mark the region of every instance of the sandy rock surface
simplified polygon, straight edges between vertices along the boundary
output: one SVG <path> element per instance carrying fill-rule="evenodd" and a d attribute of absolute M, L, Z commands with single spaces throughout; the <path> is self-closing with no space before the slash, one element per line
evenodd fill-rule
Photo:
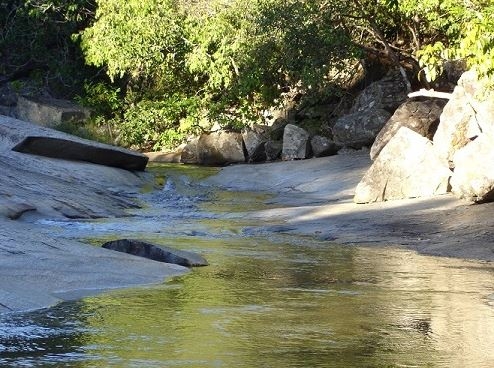
<path fill-rule="evenodd" d="M 353 204 L 353 196 L 356 187 L 371 163 L 368 152 L 363 152 L 302 161 L 274 163 L 247 166 L 243 165 L 226 167 L 217 175 L 208 179 L 204 184 L 224 187 L 230 190 L 256 190 L 275 194 L 275 199 L 271 201 L 275 208 L 247 213 L 240 215 L 260 219 L 260 226 L 250 232 L 266 233 L 271 229 L 262 225 L 262 219 L 275 218 L 283 222 L 287 233 L 304 234 L 314 236 L 319 239 L 342 244 L 349 244 L 401 246 L 427 254 L 494 261 L 494 234 L 492 230 L 494 223 L 494 203 L 475 205 L 465 201 L 459 200 L 450 194 L 428 198 L 399 200 L 367 204 Z"/>

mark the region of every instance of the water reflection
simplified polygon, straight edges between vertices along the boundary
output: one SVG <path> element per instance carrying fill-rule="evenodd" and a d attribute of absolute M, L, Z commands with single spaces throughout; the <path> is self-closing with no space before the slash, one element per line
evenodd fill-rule
<path fill-rule="evenodd" d="M 118 292 L 90 298 L 45 311 L 4 319 L 0 327 L 0 367 L 63 365 L 69 367 L 487 367 L 494 365 L 494 310 L 491 304 L 494 274 L 490 266 L 471 262 L 420 256 L 407 251 L 384 249 L 347 248 L 310 243 L 292 244 L 275 244 L 263 239 L 239 239 L 233 241 L 218 239 L 208 242 L 207 254 L 212 266 L 199 269 L 184 277 L 158 287 Z M 183 240 L 177 239 L 177 246 L 183 245 Z"/>
<path fill-rule="evenodd" d="M 140 367 L 369 367 L 493 367 L 494 362 L 494 267 L 489 264 L 423 256 L 392 248 L 355 248 L 338 246 L 304 237 L 286 236 L 275 232 L 260 238 L 250 229 L 259 225 L 242 219 L 241 211 L 261 207 L 265 197 L 258 194 L 211 193 L 193 185 L 183 167 L 172 172 L 166 167 L 159 178 L 164 190 L 145 194 L 148 201 L 155 204 L 129 218 L 94 222 L 45 223 L 58 231 L 60 236 L 109 238 L 133 236 L 204 254 L 210 263 L 209 267 L 197 269 L 185 276 L 156 287 L 114 292 L 28 314 L 4 316 L 0 319 L 0 367 Z M 239 215 L 226 218 L 211 213 L 235 210 Z M 272 230 L 283 226 L 274 222 L 266 225 Z"/>

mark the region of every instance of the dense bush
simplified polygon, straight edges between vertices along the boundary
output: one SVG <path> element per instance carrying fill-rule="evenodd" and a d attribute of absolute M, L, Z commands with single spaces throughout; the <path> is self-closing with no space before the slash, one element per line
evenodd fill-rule
<path fill-rule="evenodd" d="M 1 25 L 5 31 L 0 36 L 0 56 L 3 60 L 1 73 L 11 80 L 21 73 L 40 80 L 40 84 L 79 92 L 80 100 L 92 106 L 98 116 L 94 119 L 116 130 L 122 144 L 151 148 L 173 147 L 191 135 L 207 129 L 214 123 L 236 129 L 261 120 L 264 109 L 283 102 L 283 95 L 303 96 L 307 99 L 321 100 L 340 95 L 354 78 L 352 67 L 361 60 L 371 59 L 375 62 L 408 68 L 409 73 L 423 76 L 422 81 L 431 81 L 441 73 L 443 64 L 448 59 L 462 59 L 482 74 L 491 75 L 494 71 L 494 6 L 490 0 L 317 0 L 18 0 L 0 0 L 0 4 L 6 11 L 0 14 Z M 97 69 L 82 67 L 81 49 L 86 63 Z"/>
<path fill-rule="evenodd" d="M 36 84 L 40 89 L 47 88 L 57 95 L 70 97 L 79 92 L 84 80 L 90 76 L 93 71 L 86 67 L 80 48 L 71 39 L 72 35 L 88 26 L 90 21 L 93 17 L 93 11 L 96 5 L 92 0 L 0 0 L 0 73 L 2 77 L 0 81 L 28 79 Z"/>

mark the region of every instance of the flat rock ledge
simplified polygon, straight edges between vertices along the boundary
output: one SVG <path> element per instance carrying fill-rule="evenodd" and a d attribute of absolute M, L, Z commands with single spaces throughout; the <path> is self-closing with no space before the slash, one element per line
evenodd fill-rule
<path fill-rule="evenodd" d="M 364 152 L 293 162 L 280 162 L 247 166 L 243 165 L 223 168 L 218 174 L 204 181 L 204 185 L 218 186 L 233 191 L 255 190 L 273 194 L 269 209 L 223 215 L 233 218 L 249 218 L 258 220 L 260 225 L 244 230 L 251 235 L 265 235 L 273 232 L 272 225 L 262 226 L 263 222 L 275 219 L 286 229 L 283 233 L 311 236 L 329 243 L 368 246 L 393 246 L 402 247 L 430 255 L 494 261 L 494 235 L 491 230 L 494 226 L 494 202 L 475 206 L 450 194 L 432 197 L 397 200 L 362 205 L 353 203 L 355 188 L 371 164 L 368 152 Z"/>
<path fill-rule="evenodd" d="M 85 140 L 27 122 L 0 115 L 0 313 L 19 312 L 48 307 L 63 301 L 76 299 L 111 289 L 161 283 L 168 277 L 184 274 L 188 269 L 178 265 L 162 263 L 85 244 L 78 241 L 59 237 L 55 229 L 45 230 L 38 220 L 63 221 L 69 219 L 86 219 L 127 216 L 130 208 L 137 207 L 136 196 L 143 187 L 152 183 L 151 175 L 143 171 L 147 158 L 130 151 Z M 139 164 L 125 168 L 108 161 L 111 154 L 126 166 L 133 156 Z M 47 153 L 38 151 L 46 148 L 45 143 L 50 143 L 52 151 Z M 30 142 L 29 154 L 18 151 L 27 152 L 25 144 Z"/>
<path fill-rule="evenodd" d="M 157 262 L 123 253 L 112 251 L 73 240 L 50 237 L 39 231 L 39 225 L 10 220 L 0 219 L 0 313 L 28 311 L 52 306 L 61 302 L 80 298 L 96 294 L 106 290 L 162 283 L 166 278 L 184 274 L 188 269 L 181 266 Z"/>

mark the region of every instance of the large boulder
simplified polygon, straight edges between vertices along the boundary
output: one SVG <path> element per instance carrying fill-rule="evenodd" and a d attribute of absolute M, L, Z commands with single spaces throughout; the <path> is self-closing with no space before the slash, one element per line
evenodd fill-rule
<path fill-rule="evenodd" d="M 199 138 L 197 137 L 191 140 L 186 144 L 181 153 L 180 162 L 186 164 L 198 164 L 199 162 L 198 149 L 198 144 Z"/>
<path fill-rule="evenodd" d="M 146 167 L 149 158 L 139 153 L 115 148 L 111 146 L 101 145 L 97 145 L 90 142 L 76 141 L 59 137 L 33 136 L 28 136 L 15 146 L 11 150 L 18 152 L 31 154 L 48 157 L 68 160 L 83 161 L 135 171 L 143 171 Z"/>
<path fill-rule="evenodd" d="M 90 115 L 90 111 L 67 100 L 41 98 L 35 99 L 20 96 L 17 101 L 17 115 L 19 119 L 32 122 L 47 127 L 54 127 L 63 123 L 76 123 L 85 121 Z"/>
<path fill-rule="evenodd" d="M 351 109 L 349 114 L 338 119 L 333 128 L 334 141 L 340 144 L 349 147 L 358 149 L 362 147 L 372 145 L 377 135 L 394 112 L 407 98 L 407 86 L 404 79 L 399 70 L 393 69 L 382 79 L 371 84 L 362 91 L 356 99 Z"/>
<path fill-rule="evenodd" d="M 201 134 L 197 143 L 197 151 L 199 163 L 203 165 L 219 166 L 234 163 L 240 163 L 246 161 L 244 150 L 243 139 L 241 134 L 232 132 L 220 131 L 207 134 Z"/>
<path fill-rule="evenodd" d="M 317 135 L 312 137 L 310 141 L 312 152 L 315 157 L 320 157 L 329 156 L 337 154 L 340 147 L 332 140 L 327 137 Z"/>
<path fill-rule="evenodd" d="M 457 151 L 465 146 L 485 130 L 492 130 L 493 125 L 494 108 L 490 115 L 488 110 L 481 114 L 477 113 L 480 103 L 476 99 L 477 92 L 481 83 L 479 82 L 475 72 L 470 71 L 463 74 L 459 81 L 450 99 L 446 105 L 440 118 L 440 122 L 436 132 L 433 138 L 434 146 L 440 158 L 447 162 L 451 168 L 454 168 L 453 157 Z"/>
<path fill-rule="evenodd" d="M 139 240 L 127 239 L 122 239 L 118 240 L 106 242 L 102 246 L 103 248 L 126 253 L 162 262 L 175 264 L 187 267 L 207 266 L 209 264 L 204 257 L 196 253 L 176 249 L 160 245 L 157 245 Z"/>
<path fill-rule="evenodd" d="M 451 181 L 453 193 L 459 197 L 476 202 L 486 202 L 494 200 L 494 154 L 492 148 L 494 144 L 494 91 L 486 85 L 485 80 L 479 78 L 473 70 L 463 74 L 449 101 L 445 107 L 438 128 L 434 137 L 434 145 L 439 157 L 451 167 L 454 171 Z"/>
<path fill-rule="evenodd" d="M 301 159 L 305 159 L 309 157 L 310 153 L 310 149 L 309 140 L 310 136 L 308 132 L 304 130 L 304 129 L 292 124 L 289 124 L 285 127 L 283 137 L 282 160 L 288 161 L 289 160 Z"/>
<path fill-rule="evenodd" d="M 333 128 L 333 134 L 335 142 L 344 146 L 359 149 L 363 147 L 372 145 L 377 135 L 392 115 L 387 110 L 380 108 L 368 108 L 370 109 L 355 112 L 341 117 L 336 122 Z"/>
<path fill-rule="evenodd" d="M 242 134 L 243 139 L 247 155 L 247 160 L 250 162 L 258 162 L 265 161 L 266 159 L 265 143 L 269 140 L 269 138 L 265 128 L 261 126 L 257 125 L 252 128 L 245 131 Z"/>
<path fill-rule="evenodd" d="M 370 153 L 371 159 L 374 160 L 383 148 L 401 127 L 406 127 L 431 140 L 433 137 L 439 123 L 440 116 L 447 101 L 435 98 L 419 98 L 407 100 L 399 107 L 378 134 L 371 148 Z"/>
<path fill-rule="evenodd" d="M 363 203 L 438 195 L 447 193 L 449 189 L 449 179 L 452 173 L 445 164 L 436 156 L 431 141 L 406 127 L 401 127 L 381 152 L 356 188 L 354 202 Z"/>
<path fill-rule="evenodd" d="M 384 109 L 391 113 L 393 113 L 408 97 L 408 93 L 407 86 L 404 79 L 399 70 L 393 69 L 387 73 L 387 75 L 380 80 L 374 82 L 367 87 L 360 93 L 351 109 L 351 113 L 368 110 L 369 109 Z"/>
<path fill-rule="evenodd" d="M 283 142 L 279 141 L 268 140 L 264 145 L 264 149 L 266 154 L 266 161 L 274 161 L 279 159 L 282 151 L 283 146 Z"/>
<path fill-rule="evenodd" d="M 452 191 L 456 196 L 478 203 L 487 202 L 494 200 L 494 137 L 483 134 L 476 139 L 457 151 L 453 157 L 453 161 L 455 168 L 451 181 Z"/>

